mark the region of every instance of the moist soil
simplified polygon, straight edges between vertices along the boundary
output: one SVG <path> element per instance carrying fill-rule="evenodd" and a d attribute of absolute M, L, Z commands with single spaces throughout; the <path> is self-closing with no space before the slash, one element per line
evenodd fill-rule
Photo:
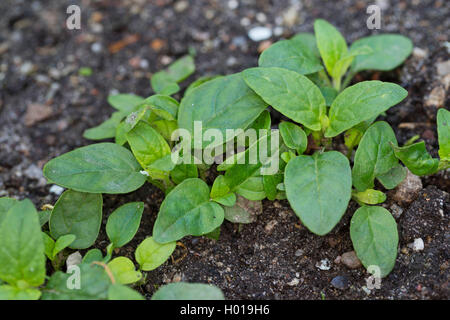
<path fill-rule="evenodd" d="M 210 0 L 176 1 L 167 0 L 83 1 L 2 0 L 0 6 L 0 196 L 30 198 L 38 207 L 58 200 L 42 176 L 41 168 L 51 158 L 92 142 L 82 138 L 83 131 L 104 121 L 114 111 L 105 100 L 110 93 L 133 93 L 143 96 L 151 95 L 149 77 L 177 58 L 195 50 L 197 71 L 182 87 L 202 75 L 229 74 L 257 65 L 258 53 L 271 42 L 302 32 L 311 32 L 314 19 L 323 17 L 339 28 L 349 43 L 363 36 L 379 33 L 400 33 L 412 39 L 415 48 L 412 56 L 400 67 L 388 73 L 368 72 L 359 75 L 355 81 L 374 79 L 396 82 L 409 90 L 409 97 L 381 117 L 393 126 L 400 145 L 417 134 L 425 141 L 431 154 L 436 157 L 438 145 L 435 122 L 436 108 L 448 106 L 450 3 L 446 1 L 375 1 L 381 8 L 381 30 L 369 30 L 366 26 L 366 7 L 374 1 L 243 0 L 237 1 Z M 149 298 L 159 285 L 174 281 L 213 283 L 223 290 L 227 299 L 449 299 L 449 196 L 450 184 L 447 172 L 421 178 L 423 187 L 414 193 L 412 201 L 393 200 L 395 191 L 388 192 L 387 209 L 402 213 L 397 219 L 400 236 L 399 251 L 395 268 L 381 283 L 381 289 L 366 290 L 367 272 L 361 267 L 352 270 L 339 262 L 339 257 L 352 249 L 349 233 L 349 221 L 358 204 L 352 202 L 342 220 L 329 235 L 322 237 L 312 234 L 302 225 L 286 201 L 263 201 L 263 210 L 254 223 L 241 226 L 227 222 L 223 224 L 219 241 L 201 237 L 186 237 L 181 240 L 172 258 L 156 270 L 147 273 L 147 283 L 136 288 Z M 133 258 L 134 248 L 150 234 L 164 194 L 153 186 L 146 185 L 137 191 L 126 195 L 104 195 L 104 219 L 101 233 L 95 246 L 104 250 L 108 244 L 103 230 L 107 216 L 121 204 L 131 201 L 145 201 L 145 209 L 140 229 L 133 241 L 115 253 Z M 81 30 L 68 30 L 65 23 L 67 6 L 77 4 L 81 9 Z M 247 32 L 256 25 L 273 30 L 273 36 L 265 42 L 253 42 Z M 414 251 L 407 245 L 419 238 L 424 239 L 424 251 Z M 81 67 L 89 67 L 94 72 L 89 76 L 78 75 Z M 326 258 L 329 263 L 329 271 L 318 268 Z M 275 122 L 281 117 L 274 113 Z"/>

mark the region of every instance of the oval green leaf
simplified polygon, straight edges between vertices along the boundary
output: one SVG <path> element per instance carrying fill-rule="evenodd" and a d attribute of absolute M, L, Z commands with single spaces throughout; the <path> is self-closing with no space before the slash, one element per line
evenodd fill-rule
<path fill-rule="evenodd" d="M 300 155 L 306 150 L 308 142 L 307 137 L 304 131 L 298 126 L 290 122 L 280 122 L 279 127 L 280 133 L 286 146 L 297 151 Z"/>
<path fill-rule="evenodd" d="M 335 151 L 321 153 L 317 153 L 312 156 L 299 156 L 289 161 L 286 167 L 284 183 L 285 185 L 287 198 L 291 206 L 302 222 L 310 231 L 319 235 L 324 235 L 331 231 L 341 218 L 345 212 L 351 196 L 351 169 L 347 158 L 339 152 Z"/>
<path fill-rule="evenodd" d="M 402 101 L 406 97 L 408 92 L 400 86 L 393 83 L 385 82 L 375 80 L 373 81 L 363 81 L 347 88 L 337 96 L 330 107 L 329 116 L 330 123 L 325 133 L 325 137 L 333 137 L 354 126 L 364 121 L 376 116 Z"/>
<path fill-rule="evenodd" d="M 131 202 L 123 205 L 115 210 L 108 218 L 106 226 L 106 232 L 108 237 L 113 244 L 116 249 L 123 246 L 133 239 L 139 227 L 142 215 L 144 208 L 144 202 Z"/>
<path fill-rule="evenodd" d="M 208 185 L 200 179 L 192 178 L 183 181 L 170 192 L 162 203 L 153 230 L 153 236 L 155 240 L 160 243 L 165 243 L 178 240 L 187 235 L 192 235 L 199 236 L 208 233 L 212 231 L 222 224 L 224 217 L 224 210 L 220 205 L 214 202 L 210 201 L 210 191 Z"/>
<path fill-rule="evenodd" d="M 214 286 L 206 284 L 194 283 L 187 283 L 180 282 L 176 283 L 172 283 L 163 286 L 156 291 L 153 295 L 151 299 L 154 300 L 225 300 L 224 296 L 220 289 Z"/>
<path fill-rule="evenodd" d="M 366 268 L 373 266 L 380 268 L 380 276 L 383 277 L 390 273 L 394 266 L 396 260 L 398 243 L 398 234 L 396 222 L 388 210 L 377 206 L 363 206 L 356 211 L 351 219 L 350 234 L 354 249 L 358 257 Z"/>
<path fill-rule="evenodd" d="M 153 237 L 149 237 L 144 240 L 137 248 L 135 252 L 135 257 L 141 268 L 141 270 L 148 271 L 154 270 L 161 265 L 171 256 L 177 246 L 175 241 L 163 244 L 156 242 Z"/>
<path fill-rule="evenodd" d="M 77 249 L 84 249 L 90 247 L 96 240 L 100 229 L 102 218 L 102 195 L 77 192 L 78 191 L 68 190 L 63 193 L 56 203 L 51 215 L 49 223 L 50 233 L 55 240 L 62 236 L 71 234 L 76 236 L 76 240 L 70 245 L 70 248 Z"/>
<path fill-rule="evenodd" d="M 131 152 L 127 149 L 114 143 L 99 143 L 80 148 L 62 155 L 49 161 L 45 166 L 43 172 L 45 177 L 51 182 L 67 188 L 82 192 L 115 194 L 118 193 L 127 193 L 135 190 L 142 186 L 146 181 L 146 177 L 139 172 L 141 168 Z"/>

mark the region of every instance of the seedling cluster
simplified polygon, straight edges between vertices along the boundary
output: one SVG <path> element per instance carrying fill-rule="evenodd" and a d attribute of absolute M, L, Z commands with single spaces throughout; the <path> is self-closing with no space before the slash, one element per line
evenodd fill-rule
<path fill-rule="evenodd" d="M 363 81 L 349 86 L 353 77 L 363 70 L 389 71 L 400 65 L 412 52 L 412 42 L 403 36 L 392 34 L 371 36 L 357 40 L 350 47 L 337 29 L 324 20 L 316 20 L 314 26 L 315 34 L 301 33 L 288 40 L 276 42 L 261 54 L 257 67 L 230 75 L 199 78 L 186 89 L 180 103 L 171 96 L 180 91 L 179 83 L 195 72 L 193 57 L 187 55 L 152 77 L 151 84 L 155 94 L 147 98 L 126 94 L 112 95 L 107 100 L 116 110 L 107 121 L 84 132 L 84 137 L 93 140 L 114 139 L 116 143 L 106 142 L 92 144 L 64 154 L 48 162 L 43 172 L 49 182 L 67 188 L 55 204 L 38 213 L 29 200 L 0 199 L 0 299 L 137 299 L 143 297 L 128 286 L 145 282 L 145 272 L 153 270 L 165 262 L 174 251 L 178 240 L 186 236 L 207 236 L 218 240 L 223 219 L 242 224 L 253 220 L 243 203 L 255 204 L 264 200 L 286 199 L 305 227 L 317 235 L 328 234 L 342 218 L 352 198 L 361 205 L 351 218 L 350 233 L 356 254 L 366 268 L 376 265 L 382 278 L 390 273 L 396 261 L 399 239 L 396 222 L 388 210 L 378 205 L 386 200 L 385 192 L 375 189 L 375 179 L 386 189 L 394 189 L 405 177 L 408 169 L 415 175 L 428 175 L 450 167 L 450 112 L 440 108 L 437 117 L 440 159 L 431 158 L 422 141 L 399 147 L 393 130 L 387 122 L 375 119 L 405 98 L 408 92 L 397 84 L 379 81 Z M 71 274 L 46 271 L 46 258 L 55 270 L 60 270 L 70 249 L 88 249 L 94 245 L 100 230 L 102 218 L 102 194 L 121 194 L 135 191 L 148 182 L 163 190 L 165 194 L 151 235 L 136 248 L 135 257 L 138 267 L 128 257 L 114 257 L 115 250 L 130 242 L 138 230 L 145 203 L 135 202 L 124 204 L 109 215 L 105 231 L 110 242 L 104 251 L 90 248 L 79 265 L 81 276 L 81 290 L 69 290 L 66 283 Z M 218 175 L 211 186 L 206 183 L 205 172 L 210 168 L 209 164 L 192 162 L 174 163 L 171 159 L 173 146 L 172 135 L 178 128 L 193 133 L 196 121 L 202 122 L 202 130 L 215 129 L 223 133 L 228 129 L 267 129 L 270 134 L 258 136 L 257 142 L 244 143 L 244 149 L 217 166 Z M 224 298 L 219 289 L 203 284 L 178 283 L 163 286 L 152 298 Z M 255 163 L 243 161 L 264 144 L 270 144 L 272 123 L 269 106 L 289 119 L 278 124 L 280 137 L 276 148 L 271 148 L 269 157 Z M 280 170 L 270 175 L 260 169 L 275 159 L 280 162 Z M 342 134 L 348 151 L 346 155 L 332 149 Z M 192 149 L 204 149 L 207 145 L 188 142 Z M 225 151 L 225 144 L 215 152 L 216 157 Z M 231 137 L 234 144 L 239 137 Z"/>

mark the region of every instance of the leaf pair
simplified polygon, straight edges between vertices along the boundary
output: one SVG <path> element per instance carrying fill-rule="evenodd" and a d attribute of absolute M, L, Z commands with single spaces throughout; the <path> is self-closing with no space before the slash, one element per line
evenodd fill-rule
<path fill-rule="evenodd" d="M 151 79 L 151 85 L 153 89 L 156 93 L 167 95 L 171 95 L 177 93 L 180 89 L 178 83 L 184 80 L 192 74 L 195 70 L 195 66 L 193 58 L 190 56 L 186 56 L 179 59 L 169 66 L 166 70 L 160 71 L 154 74 Z"/>

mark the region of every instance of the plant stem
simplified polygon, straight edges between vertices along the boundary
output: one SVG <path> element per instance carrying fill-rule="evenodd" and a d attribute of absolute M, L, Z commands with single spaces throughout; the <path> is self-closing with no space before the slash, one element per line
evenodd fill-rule
<path fill-rule="evenodd" d="M 342 90 L 346 88 L 355 74 L 354 72 L 350 71 L 349 71 L 344 79 L 342 86 Z"/>

